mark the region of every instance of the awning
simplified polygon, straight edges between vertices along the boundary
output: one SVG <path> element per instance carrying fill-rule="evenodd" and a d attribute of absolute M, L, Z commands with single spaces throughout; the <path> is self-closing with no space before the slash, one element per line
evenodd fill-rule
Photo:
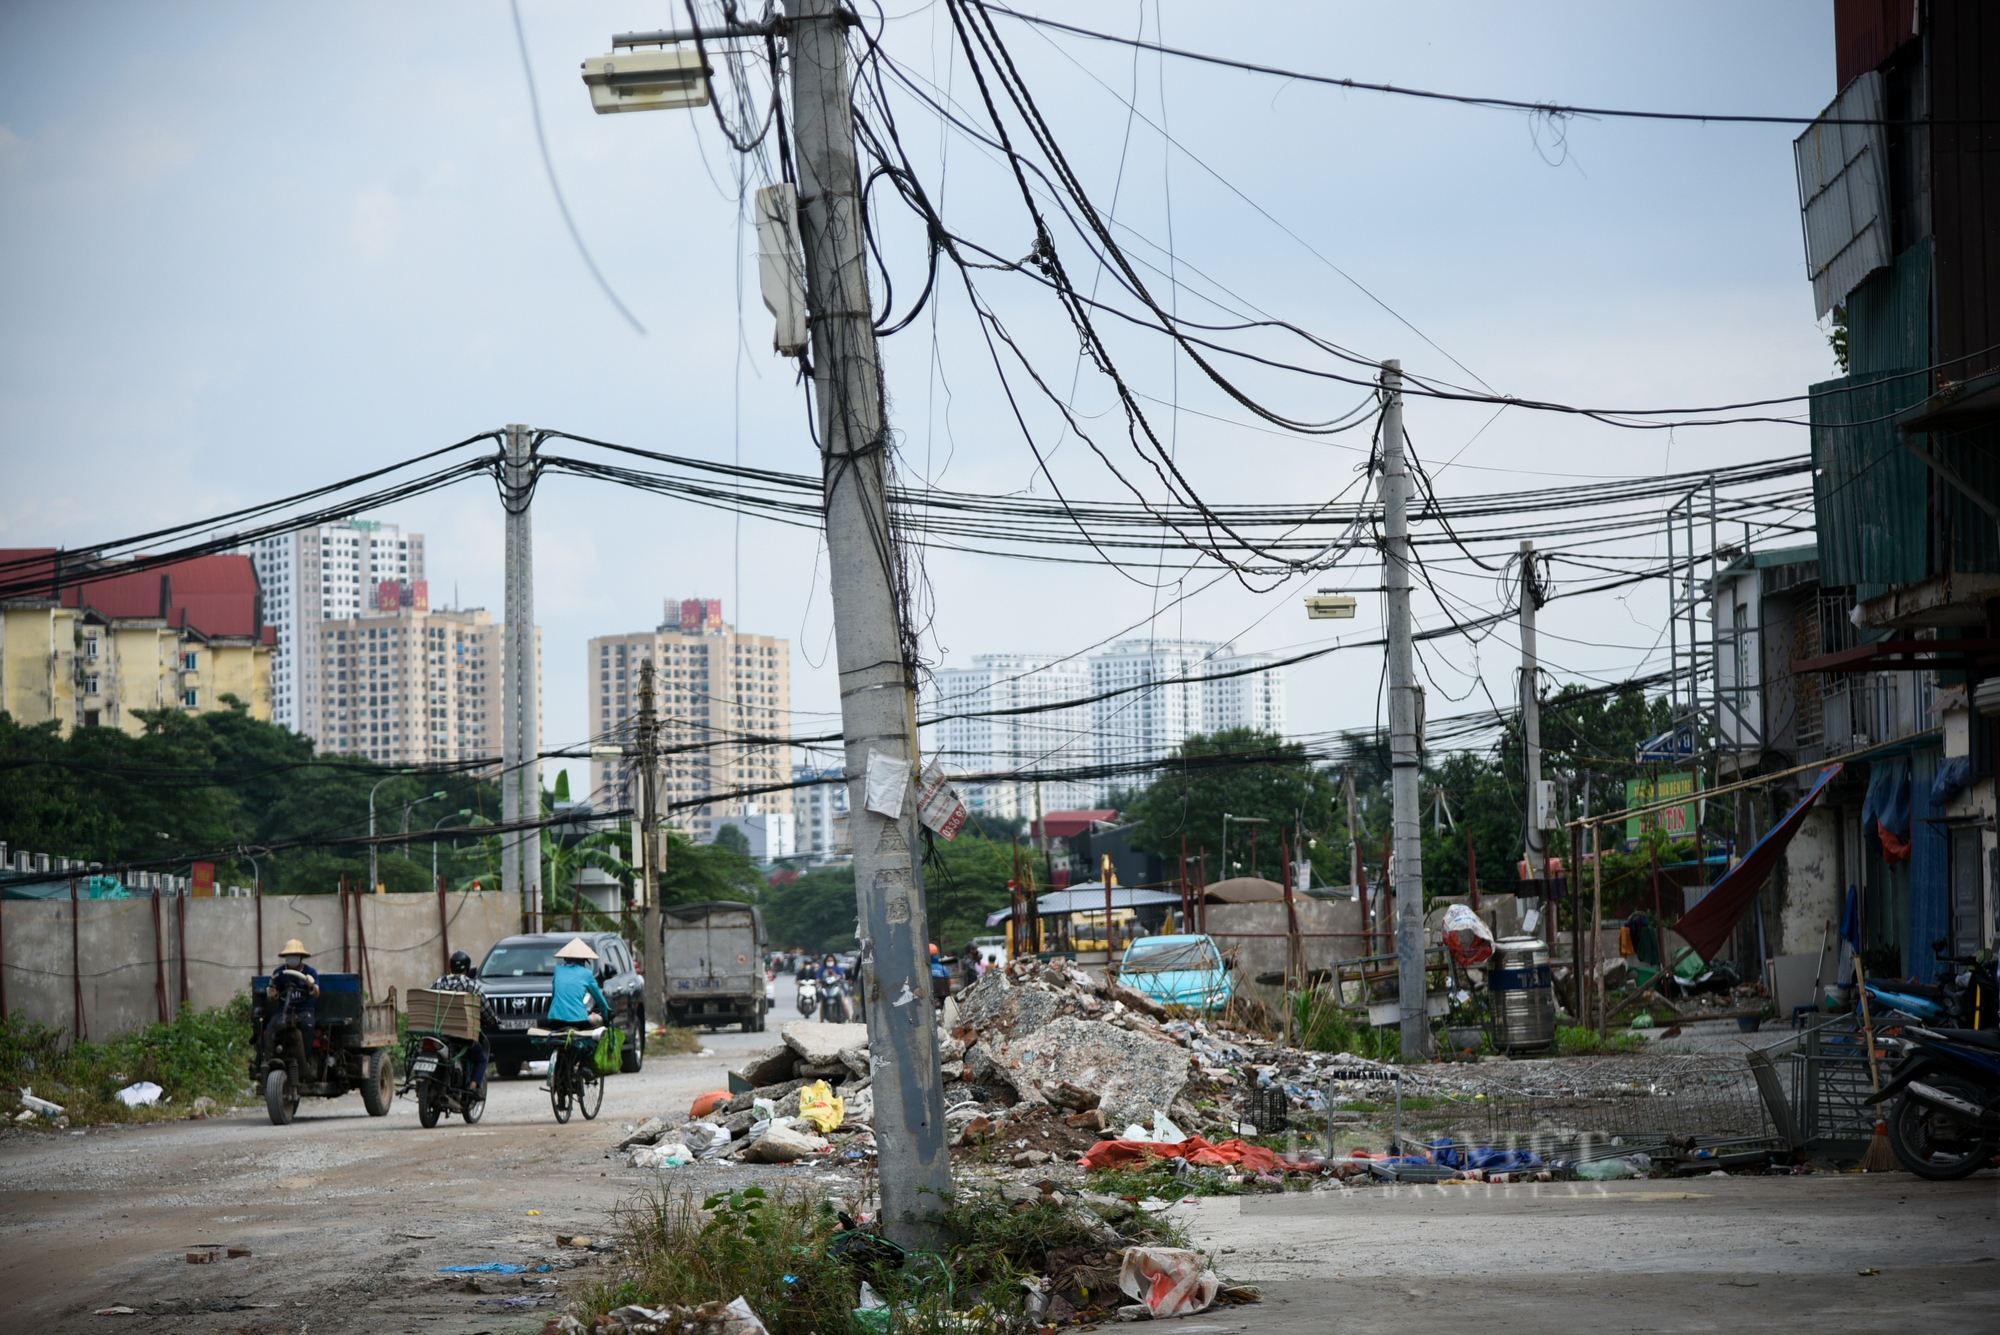
<path fill-rule="evenodd" d="M 1674 924 L 1673 930 L 1706 961 L 1712 960 L 1721 950 L 1755 896 L 1763 889 L 1777 861 L 1801 826 L 1812 805 L 1843 766 L 1837 763 L 1824 770 L 1804 798 L 1770 831 L 1694 907 Z"/>
<path fill-rule="evenodd" d="M 1106 893 L 1102 882 L 1043 892 L 1036 902 L 1039 916 L 1060 916 L 1072 913 L 1102 913 L 1106 905 Z M 1114 886 L 1109 893 L 1113 909 L 1129 909 L 1159 905 L 1180 905 L 1180 894 Z M 986 926 L 998 926 L 1013 916 L 1012 908 L 1006 908 L 988 914 Z"/>
<path fill-rule="evenodd" d="M 2000 639 L 1982 638 L 1916 640 L 1883 640 L 1791 663 L 1791 673 L 1859 673 L 1879 671 L 1960 670 L 1984 667 L 2000 662 Z"/>

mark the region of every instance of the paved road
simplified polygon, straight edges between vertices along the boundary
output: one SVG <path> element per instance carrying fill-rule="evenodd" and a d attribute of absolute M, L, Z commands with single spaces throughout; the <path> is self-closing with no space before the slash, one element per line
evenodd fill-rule
<path fill-rule="evenodd" d="M 57 1134 L 15 1132 L 0 1141 L 0 1330 L 123 1332 L 457 1332 L 539 1330 L 541 1317 L 494 1304 L 530 1293 L 515 1279 L 480 1281 L 490 1292 L 460 1293 L 435 1270 L 446 1263 L 540 1262 L 559 1253 L 555 1233 L 602 1234 L 614 1208 L 657 1180 L 603 1156 L 625 1125 L 670 1108 L 685 1109 L 697 1093 L 726 1085 L 725 1070 L 746 1050 L 776 1042 L 775 1024 L 796 1017 L 789 978 L 779 979 L 771 1033 L 706 1035 L 711 1055 L 649 1059 L 641 1073 L 608 1078 L 600 1118 L 556 1126 L 538 1076 L 493 1083 L 485 1115 L 475 1128 L 451 1117 L 428 1132 L 418 1124 L 413 1100 L 399 1099 L 384 1119 L 366 1117 L 358 1096 L 304 1101 L 293 1125 L 274 1128 L 259 1108 L 216 1119 Z M 248 1247 L 252 1257 L 190 1266 L 186 1252 L 206 1245 Z M 91 1314 L 114 1304 L 134 1307 L 140 1314 L 115 1319 Z M 550 1272 L 562 1282 L 589 1275 L 587 1269 Z"/>

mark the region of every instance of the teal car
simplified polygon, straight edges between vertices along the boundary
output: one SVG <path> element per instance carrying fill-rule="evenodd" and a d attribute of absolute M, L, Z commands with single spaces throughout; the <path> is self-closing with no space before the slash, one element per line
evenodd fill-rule
<path fill-rule="evenodd" d="M 1221 1010 L 1231 996 L 1230 968 L 1211 937 L 1204 935 L 1167 935 L 1142 938 L 1131 943 L 1124 953 L 1119 974 L 1122 983 L 1161 1003 L 1206 1011 Z"/>

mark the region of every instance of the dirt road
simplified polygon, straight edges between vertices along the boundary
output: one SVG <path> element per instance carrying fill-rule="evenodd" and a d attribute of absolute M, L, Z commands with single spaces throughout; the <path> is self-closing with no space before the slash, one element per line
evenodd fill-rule
<path fill-rule="evenodd" d="M 659 1179 L 603 1155 L 625 1125 L 670 1108 L 685 1110 L 696 1093 L 725 1085 L 724 1070 L 743 1050 L 775 1042 L 775 1035 L 725 1032 L 708 1037 L 714 1055 L 649 1059 L 642 1073 L 610 1077 L 598 1120 L 556 1126 L 538 1076 L 494 1083 L 485 1116 L 475 1128 L 451 1118 L 429 1132 L 419 1126 L 413 1100 L 399 1099 L 385 1119 L 366 1117 L 358 1097 L 304 1101 L 294 1125 L 274 1128 L 259 1108 L 211 1120 L 57 1134 L 16 1132 L 0 1143 L 0 1329 L 12 1332 L 328 1332 L 502 1333 L 538 1330 L 564 1287 L 590 1274 L 595 1252 L 556 1246 L 556 1233 L 602 1236 L 614 1208 Z M 437 1267 L 489 1262 L 527 1265 L 529 1278 L 480 1276 L 476 1293 Z M 252 1256 L 191 1266 L 186 1252 L 204 1246 L 248 1248 Z M 793 1016 L 787 979 L 771 1027 Z M 99 1317 L 92 1313 L 118 1304 L 136 1309 L 133 1316 Z M 731 1169 L 707 1169 L 702 1184 L 730 1180 Z M 772 1170 L 734 1169 L 745 1181 Z"/>

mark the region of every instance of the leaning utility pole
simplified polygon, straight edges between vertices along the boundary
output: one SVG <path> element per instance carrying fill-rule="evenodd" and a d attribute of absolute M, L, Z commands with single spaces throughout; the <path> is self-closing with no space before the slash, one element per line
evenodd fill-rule
<path fill-rule="evenodd" d="M 1525 855 L 1530 879 L 1547 884 L 1548 873 L 1546 839 L 1543 821 L 1537 644 L 1535 615 L 1542 600 L 1532 539 L 1520 541 L 1520 631 L 1522 658 L 1520 694 L 1525 756 L 1526 798 L 1526 824 Z"/>
<path fill-rule="evenodd" d="M 641 800 L 639 824 L 641 859 L 638 899 L 642 910 L 645 1010 L 648 1023 L 663 1023 L 667 1015 L 664 984 L 664 967 L 658 889 L 663 860 L 663 842 L 659 836 L 656 778 L 657 764 L 657 717 L 655 709 L 654 664 L 650 655 L 639 663 L 637 742 Z M 637 1037 L 643 1048 L 645 1037 L 643 1030 Z"/>
<path fill-rule="evenodd" d="M 870 1033 L 883 1220 L 893 1240 L 908 1248 L 935 1249 L 937 1220 L 952 1183 L 943 1109 L 912 771 L 917 758 L 914 679 L 902 632 L 900 554 L 886 498 L 885 475 L 890 444 L 866 269 L 846 38 L 853 15 L 839 0 L 789 0 L 788 11 L 798 183 L 815 393 L 820 416 L 826 534 L 836 635 L 865 1006 Z"/>
<path fill-rule="evenodd" d="M 1397 943 L 1402 1055 L 1407 1061 L 1427 1056 L 1429 1044 L 1425 958 L 1425 915 L 1421 860 L 1418 723 L 1420 687 L 1416 684 L 1410 613 L 1411 555 L 1407 521 L 1408 477 L 1403 433 L 1400 360 L 1382 362 L 1385 537 L 1384 565 L 1388 620 L 1388 667 Z"/>
<path fill-rule="evenodd" d="M 531 507 L 534 479 L 532 431 L 523 424 L 506 426 L 501 491 L 505 513 L 504 637 L 502 655 L 502 769 L 501 784 L 503 822 L 510 826 L 537 821 L 540 816 L 538 708 L 538 662 L 535 650 Z M 502 834 L 502 889 L 519 897 L 525 932 L 541 931 L 541 869 L 539 830 L 525 829 Z"/>

